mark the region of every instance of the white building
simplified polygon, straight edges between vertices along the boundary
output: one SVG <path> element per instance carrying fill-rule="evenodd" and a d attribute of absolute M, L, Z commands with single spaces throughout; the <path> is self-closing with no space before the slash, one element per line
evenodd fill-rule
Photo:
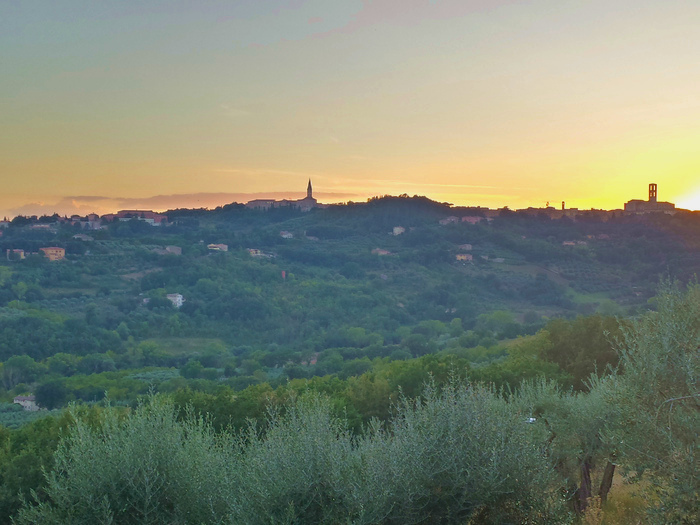
<path fill-rule="evenodd" d="M 32 395 L 28 396 L 16 396 L 13 401 L 14 403 L 22 406 L 25 411 L 38 411 L 39 409 L 38 405 L 37 405 L 35 400 L 35 396 Z"/>
<path fill-rule="evenodd" d="M 167 294 L 167 299 L 170 300 L 174 307 L 178 308 L 182 307 L 183 304 L 185 300 L 182 294 L 176 293 L 172 294 Z"/>

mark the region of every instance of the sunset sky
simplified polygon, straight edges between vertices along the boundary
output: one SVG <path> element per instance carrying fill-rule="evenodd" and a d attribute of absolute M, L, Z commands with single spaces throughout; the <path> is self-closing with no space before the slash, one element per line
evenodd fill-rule
<path fill-rule="evenodd" d="M 310 177 L 320 202 L 358 201 L 377 194 L 418 194 L 455 204 L 518 208 L 566 202 L 568 207 L 616 209 L 631 199 L 646 199 L 648 182 L 658 183 L 659 200 L 700 210 L 700 1 L 696 0 L 444 0 L 347 1 L 343 0 L 155 1 L 0 0 L 0 215 L 107 212 L 125 208 L 209 207 L 266 196 L 302 197 Z"/>

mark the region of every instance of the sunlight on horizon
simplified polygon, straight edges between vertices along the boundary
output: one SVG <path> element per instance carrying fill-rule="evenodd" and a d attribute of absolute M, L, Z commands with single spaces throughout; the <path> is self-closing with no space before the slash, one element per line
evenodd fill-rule
<path fill-rule="evenodd" d="M 676 208 L 682 208 L 691 210 L 696 211 L 700 211 L 700 187 L 696 187 L 696 189 L 686 194 L 680 198 L 676 204 Z"/>

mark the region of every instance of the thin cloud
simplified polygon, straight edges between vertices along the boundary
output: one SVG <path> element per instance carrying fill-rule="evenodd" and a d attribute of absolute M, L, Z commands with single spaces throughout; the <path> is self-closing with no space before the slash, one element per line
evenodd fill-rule
<path fill-rule="evenodd" d="M 80 201 L 92 201 L 109 200 L 113 200 L 114 198 L 115 197 L 99 196 L 67 196 L 63 199 L 68 199 Z"/>
<path fill-rule="evenodd" d="M 125 209 L 145 209 L 157 211 L 180 208 L 207 208 L 211 209 L 231 203 L 245 203 L 251 200 L 262 198 L 275 199 L 298 199 L 305 196 L 305 192 L 272 192 L 231 193 L 225 192 L 195 193 L 160 195 L 141 197 L 74 196 L 61 198 L 58 202 L 50 203 L 42 201 L 30 202 L 4 211 L 1 215 L 11 217 L 22 215 L 26 216 L 37 215 L 52 215 L 56 213 L 69 216 L 74 214 L 85 215 L 92 213 L 102 214 L 111 213 Z M 350 192 L 315 192 L 316 198 L 323 202 L 337 202 L 353 198 L 361 197 L 361 194 Z"/>

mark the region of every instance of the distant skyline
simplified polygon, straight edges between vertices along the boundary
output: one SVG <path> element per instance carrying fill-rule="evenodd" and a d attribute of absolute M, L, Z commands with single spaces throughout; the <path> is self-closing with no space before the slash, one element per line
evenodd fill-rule
<path fill-rule="evenodd" d="M 417 194 L 459 205 L 518 208 L 552 206 L 617 209 L 630 199 L 646 199 L 648 182 L 658 183 L 659 200 L 673 202 L 680 208 L 700 209 L 700 3 L 695 0 L 552 0 L 252 1 L 40 1 L 0 2 L 0 215 L 107 212 L 128 208 L 208 207 L 263 197 L 300 198 L 310 177 L 319 202 L 360 201 L 375 195 Z"/>

